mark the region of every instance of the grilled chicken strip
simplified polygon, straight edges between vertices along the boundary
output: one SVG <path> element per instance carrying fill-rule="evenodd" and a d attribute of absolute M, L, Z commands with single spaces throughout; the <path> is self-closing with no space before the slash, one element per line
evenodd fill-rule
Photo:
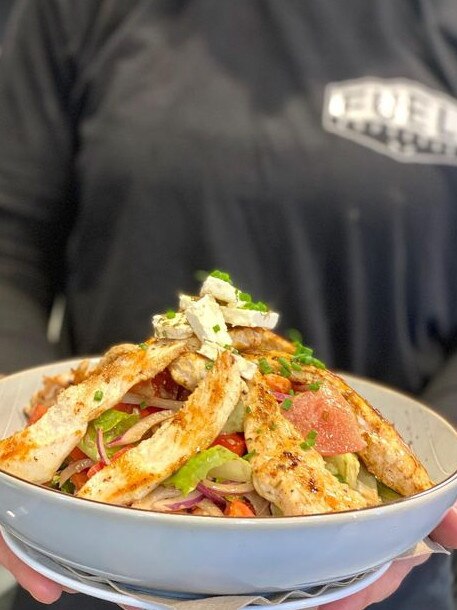
<path fill-rule="evenodd" d="M 154 377 L 186 349 L 186 342 L 156 341 L 152 340 L 142 347 L 129 344 L 116 347 L 85 380 L 78 384 L 69 386 L 58 394 L 55 404 L 49 408 L 45 415 L 34 424 L 6 439 L 0 441 L 0 469 L 32 482 L 41 483 L 49 482 L 65 458 L 83 437 L 86 431 L 88 422 L 119 403 L 129 388 L 140 381 Z"/>
<path fill-rule="evenodd" d="M 78 492 L 77 496 L 105 502 L 128 505 L 141 499 L 177 470 L 191 457 L 196 453 L 207 448 L 219 434 L 228 417 L 238 402 L 242 386 L 242 381 L 236 364 L 232 355 L 226 351 L 219 356 L 213 368 L 173 418 L 166 421 L 152 437 L 143 441 L 93 476 Z"/>
<path fill-rule="evenodd" d="M 300 447 L 304 440 L 293 425 L 283 417 L 275 397 L 267 390 L 259 374 L 252 383 L 246 400 L 247 412 L 245 419 L 245 436 L 248 450 L 254 454 L 251 460 L 253 475 L 253 483 L 257 493 L 274 504 L 287 516 L 325 513 L 366 507 L 369 503 L 363 496 L 344 483 L 340 483 L 326 468 L 324 460 L 320 454 L 312 448 L 304 449 Z"/>
<path fill-rule="evenodd" d="M 357 419 L 362 436 L 366 443 L 366 448 L 357 453 L 368 470 L 379 480 L 402 495 L 409 496 L 430 488 L 433 484 L 424 467 L 403 440 L 392 424 L 386 419 L 340 377 L 326 369 L 320 369 L 313 366 L 303 366 L 301 371 L 292 370 L 290 379 L 294 382 L 305 385 L 319 381 L 326 381 L 343 396 L 351 407 Z M 264 356 L 274 370 L 279 369 L 278 358 L 290 359 L 290 354 L 278 351 L 272 351 L 267 354 L 260 352 L 252 352 L 243 355 L 250 359 L 257 359 Z"/>
<path fill-rule="evenodd" d="M 270 330 L 261 328 L 235 327 L 228 330 L 233 343 L 234 348 L 242 352 L 246 350 L 277 350 L 289 353 L 293 353 L 295 348 L 290 342 Z"/>
<path fill-rule="evenodd" d="M 410 448 L 403 440 L 392 424 L 386 419 L 339 376 L 327 370 L 323 370 L 312 367 L 304 367 L 302 372 L 293 372 L 292 378 L 299 382 L 308 383 L 318 380 L 324 380 L 337 389 L 350 405 L 358 421 L 362 436 L 366 443 L 366 447 L 358 453 L 368 470 L 380 481 L 400 494 L 405 496 L 409 496 L 431 488 L 433 484 L 427 472 Z"/>

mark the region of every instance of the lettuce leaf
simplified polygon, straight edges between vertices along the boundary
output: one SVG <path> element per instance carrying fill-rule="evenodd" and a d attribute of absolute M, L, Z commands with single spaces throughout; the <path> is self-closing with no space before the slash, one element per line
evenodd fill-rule
<path fill-rule="evenodd" d="M 207 477 L 209 471 L 231 460 L 239 459 L 236 454 L 224 447 L 216 445 L 195 455 L 174 474 L 165 481 L 164 485 L 169 486 L 173 486 L 181 491 L 184 496 L 186 496 L 197 487 L 198 483 Z"/>
<path fill-rule="evenodd" d="M 89 423 L 87 430 L 85 435 L 77 446 L 90 458 L 97 462 L 100 458 L 97 447 L 97 429 L 101 428 L 103 431 L 103 437 L 108 457 L 111 457 L 121 448 L 117 447 L 107 447 L 106 445 L 122 434 L 139 421 L 139 415 L 126 413 L 115 409 L 110 409 L 103 413 L 96 419 Z"/>

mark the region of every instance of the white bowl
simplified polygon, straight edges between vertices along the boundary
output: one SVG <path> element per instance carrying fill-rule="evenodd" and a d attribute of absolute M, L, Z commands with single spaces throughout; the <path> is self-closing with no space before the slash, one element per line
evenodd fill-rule
<path fill-rule="evenodd" d="M 345 375 L 346 379 L 391 421 L 413 448 L 437 484 L 428 491 L 384 506 L 324 515 L 262 519 L 244 519 L 162 514 L 98 503 L 73 497 L 21 480 L 0 470 L 0 524 L 31 547 L 66 565 L 118 581 L 148 588 L 190 593 L 231 594 L 288 590 L 342 579 L 381 565 L 407 550 L 428 534 L 457 499 L 457 432 L 452 426 L 430 409 L 409 397 L 369 381 Z M 43 375 L 67 370 L 76 360 L 33 369 L 10 376 L 0 382 L 0 438 L 7 436 L 24 425 L 22 411 L 34 391 L 40 386 Z"/>

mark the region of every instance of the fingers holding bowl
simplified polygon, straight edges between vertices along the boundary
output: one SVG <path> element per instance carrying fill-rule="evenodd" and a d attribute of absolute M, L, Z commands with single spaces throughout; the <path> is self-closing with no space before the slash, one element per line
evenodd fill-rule
<path fill-rule="evenodd" d="M 56 583 L 39 574 L 16 557 L 8 547 L 0 534 L 0 562 L 7 570 L 11 572 L 21 586 L 25 589 L 38 601 L 46 604 L 50 604 L 56 601 L 60 598 L 62 591 L 62 587 Z"/>

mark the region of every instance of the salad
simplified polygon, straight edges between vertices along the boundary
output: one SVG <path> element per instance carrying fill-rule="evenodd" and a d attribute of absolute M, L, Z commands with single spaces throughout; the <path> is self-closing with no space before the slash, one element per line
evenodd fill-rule
<path fill-rule="evenodd" d="M 233 517 L 264 517 L 312 514 L 365 508 L 417 493 L 433 486 L 428 474 L 393 426 L 338 376 L 331 372 L 297 336 L 290 341 L 273 332 L 280 315 L 234 286 L 228 273 L 213 271 L 203 282 L 199 295 L 180 295 L 178 309 L 152 316 L 153 336 L 142 343 L 117 345 L 108 350 L 95 365 L 86 360 L 67 374 L 46 378 L 27 409 L 27 428 L 0 442 L 0 468 L 15 475 L 77 497 L 160 512 Z"/>

